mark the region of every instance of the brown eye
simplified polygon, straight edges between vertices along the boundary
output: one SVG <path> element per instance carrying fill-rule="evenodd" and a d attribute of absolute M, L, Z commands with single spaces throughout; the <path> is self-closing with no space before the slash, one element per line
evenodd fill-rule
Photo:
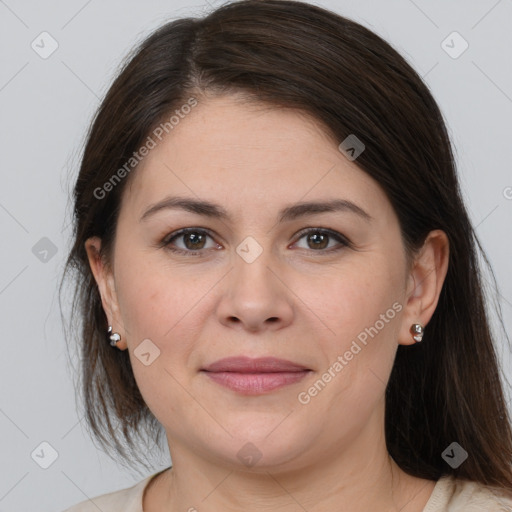
<path fill-rule="evenodd" d="M 191 250 L 195 250 L 203 248 L 205 237 L 205 235 L 192 232 L 193 233 L 188 233 L 181 235 L 183 240 L 186 247 Z"/>
<path fill-rule="evenodd" d="M 330 252 L 339 250 L 345 247 L 350 247 L 351 245 L 347 238 L 337 232 L 326 229 L 309 229 L 301 232 L 298 241 L 305 238 L 307 247 L 301 247 L 299 248 L 310 249 L 317 252 Z M 335 241 L 334 245 L 330 242 Z"/>
<path fill-rule="evenodd" d="M 174 233 L 164 239 L 161 245 L 174 252 L 186 254 L 196 254 L 206 252 L 206 249 L 213 248 L 219 248 L 218 244 L 214 243 L 208 247 L 206 246 L 208 238 L 212 239 L 211 235 L 207 232 L 201 229 L 187 228 Z"/>
<path fill-rule="evenodd" d="M 310 248 L 319 249 L 324 249 L 328 246 L 329 236 L 323 233 L 311 233 L 306 235 L 308 244 Z"/>

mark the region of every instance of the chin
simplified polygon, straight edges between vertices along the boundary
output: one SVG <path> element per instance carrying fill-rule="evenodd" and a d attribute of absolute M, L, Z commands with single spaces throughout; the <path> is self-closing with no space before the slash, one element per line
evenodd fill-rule
<path fill-rule="evenodd" d="M 234 470 L 238 470 L 260 472 L 296 469 L 309 445 L 306 434 L 303 429 L 294 429 L 292 425 L 278 426 L 283 419 L 283 414 L 278 419 L 277 415 L 272 417 L 276 420 L 270 427 L 267 416 L 266 421 L 256 418 L 250 423 L 244 423 L 238 422 L 235 428 L 226 425 L 226 429 L 234 434 L 228 439 L 224 435 L 222 443 L 216 446 L 209 446 L 204 448 L 216 453 L 216 457 L 220 457 L 223 463 L 228 465 Z"/>

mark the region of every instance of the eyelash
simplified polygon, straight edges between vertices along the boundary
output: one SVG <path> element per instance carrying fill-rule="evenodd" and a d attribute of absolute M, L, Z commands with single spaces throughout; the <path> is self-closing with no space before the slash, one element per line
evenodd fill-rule
<path fill-rule="evenodd" d="M 311 233 L 315 233 L 325 235 L 335 239 L 341 245 L 335 248 L 315 250 L 310 248 L 310 252 L 320 253 L 320 255 L 339 251 L 344 248 L 352 248 L 351 242 L 343 235 L 335 231 L 325 228 L 306 228 L 297 234 L 297 239 L 294 243 L 298 242 L 303 237 Z M 171 246 L 171 243 L 178 238 L 191 233 L 206 235 L 213 238 L 209 231 L 199 228 L 185 228 L 173 233 L 163 239 L 160 245 L 166 249 L 172 252 L 189 256 L 204 255 L 207 249 L 203 249 L 196 251 L 176 248 Z"/>

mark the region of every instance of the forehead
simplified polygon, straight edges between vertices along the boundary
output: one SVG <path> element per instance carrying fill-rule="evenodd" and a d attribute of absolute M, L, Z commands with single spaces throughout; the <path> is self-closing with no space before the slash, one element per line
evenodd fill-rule
<path fill-rule="evenodd" d="M 301 112 L 252 102 L 243 102 L 240 97 L 224 96 L 200 101 L 188 114 L 183 116 L 162 140 L 155 139 L 156 145 L 140 163 L 124 193 L 123 203 L 128 202 L 139 212 L 148 204 L 169 193 L 200 197 L 243 208 L 252 202 L 269 204 L 320 198 L 341 194 L 369 205 L 385 199 L 377 183 L 339 151 L 337 144 L 326 130 L 310 116 Z"/>

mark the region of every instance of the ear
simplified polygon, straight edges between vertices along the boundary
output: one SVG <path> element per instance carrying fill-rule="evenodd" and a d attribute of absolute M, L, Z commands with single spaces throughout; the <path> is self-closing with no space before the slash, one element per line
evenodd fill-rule
<path fill-rule="evenodd" d="M 425 329 L 435 310 L 448 269 L 449 253 L 449 241 L 444 231 L 434 230 L 429 233 L 422 247 L 415 256 L 410 269 L 408 277 L 404 311 L 402 318 L 402 324 L 399 331 L 398 342 L 404 345 L 408 345 L 416 343 L 410 332 L 411 324 L 420 323 Z"/>
<path fill-rule="evenodd" d="M 116 292 L 114 277 L 110 267 L 106 265 L 100 255 L 101 241 L 100 237 L 91 237 L 85 241 L 85 248 L 91 269 L 98 287 L 101 298 L 103 308 L 107 317 L 108 322 L 113 328 L 113 332 L 118 332 L 121 336 L 121 340 L 117 343 L 116 347 L 122 350 L 127 348 Z M 108 342 L 107 333 L 105 333 L 106 343 Z"/>

